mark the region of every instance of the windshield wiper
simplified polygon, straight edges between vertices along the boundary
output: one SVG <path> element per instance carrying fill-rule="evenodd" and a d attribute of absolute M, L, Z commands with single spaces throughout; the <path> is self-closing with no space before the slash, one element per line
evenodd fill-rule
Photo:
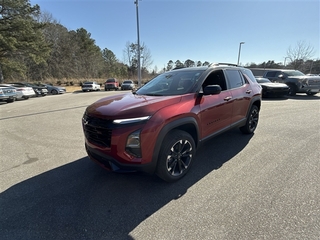
<path fill-rule="evenodd" d="M 153 94 L 149 93 L 151 94 L 145 94 L 143 95 L 150 96 L 163 96 L 163 94 Z"/>

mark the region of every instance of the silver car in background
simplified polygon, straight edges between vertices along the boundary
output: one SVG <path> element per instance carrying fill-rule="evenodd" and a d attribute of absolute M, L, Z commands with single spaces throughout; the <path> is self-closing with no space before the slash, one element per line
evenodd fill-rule
<path fill-rule="evenodd" d="M 18 84 L 1 84 L 1 86 L 10 86 L 15 88 L 17 95 L 17 99 L 30 99 L 28 98 L 32 97 L 36 96 L 36 94 L 32 87 L 22 86 Z"/>
<path fill-rule="evenodd" d="M 48 92 L 48 93 L 53 94 L 53 95 L 66 93 L 66 88 L 64 87 L 59 86 L 55 86 L 48 84 L 39 84 L 39 85 L 47 88 Z"/>
<path fill-rule="evenodd" d="M 14 87 L 8 86 L 4 86 L 0 85 L 0 101 L 4 101 L 8 103 L 14 102 L 16 100 L 17 96 L 16 89 Z"/>

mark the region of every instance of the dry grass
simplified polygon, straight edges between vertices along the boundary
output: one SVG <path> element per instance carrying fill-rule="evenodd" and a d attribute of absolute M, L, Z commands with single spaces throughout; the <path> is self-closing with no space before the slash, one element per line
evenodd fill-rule
<path fill-rule="evenodd" d="M 66 92 L 70 92 L 81 91 L 81 87 L 79 86 L 65 86 L 66 90 Z"/>

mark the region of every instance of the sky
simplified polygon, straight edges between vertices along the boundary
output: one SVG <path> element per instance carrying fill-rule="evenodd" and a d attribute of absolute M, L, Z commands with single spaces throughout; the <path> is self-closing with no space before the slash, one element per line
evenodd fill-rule
<path fill-rule="evenodd" d="M 153 63 L 149 68 L 159 70 L 165 67 L 170 59 L 174 62 L 179 59 L 182 63 L 186 60 L 231 63 L 237 63 L 241 41 L 240 64 L 243 65 L 253 63 L 259 64 L 265 61 L 273 60 L 277 63 L 284 63 L 289 47 L 296 48 L 299 41 L 314 48 L 314 54 L 312 59 L 320 59 L 320 0 L 314 0 L 180 0 L 139 0 L 138 5 L 139 29 L 140 44 L 146 44 L 151 54 Z M 137 7 L 134 0 L 30 0 L 31 5 L 39 4 L 41 12 L 51 13 L 52 17 L 69 30 L 86 29 L 97 46 L 103 49 L 107 48 L 113 52 L 119 61 L 124 61 L 124 50 L 127 42 L 137 43 Z"/>

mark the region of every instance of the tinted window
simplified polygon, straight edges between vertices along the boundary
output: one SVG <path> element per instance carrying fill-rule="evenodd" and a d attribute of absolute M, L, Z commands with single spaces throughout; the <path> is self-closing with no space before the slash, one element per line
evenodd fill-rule
<path fill-rule="evenodd" d="M 243 86 L 245 83 L 243 78 L 238 70 L 226 70 L 226 74 L 230 87 L 230 89 L 237 88 Z"/>
<path fill-rule="evenodd" d="M 246 79 L 246 81 L 247 83 L 249 78 L 252 82 L 256 82 L 256 79 L 253 74 L 251 70 L 247 69 L 243 69 L 241 70 Z"/>
<path fill-rule="evenodd" d="M 269 71 L 268 73 L 267 71 L 266 77 L 275 77 L 277 72 L 278 71 Z"/>
<path fill-rule="evenodd" d="M 213 72 L 207 77 L 202 86 L 203 88 L 209 85 L 219 85 L 221 87 L 222 91 L 227 90 L 227 88 L 225 78 L 222 70 L 218 70 Z"/>

